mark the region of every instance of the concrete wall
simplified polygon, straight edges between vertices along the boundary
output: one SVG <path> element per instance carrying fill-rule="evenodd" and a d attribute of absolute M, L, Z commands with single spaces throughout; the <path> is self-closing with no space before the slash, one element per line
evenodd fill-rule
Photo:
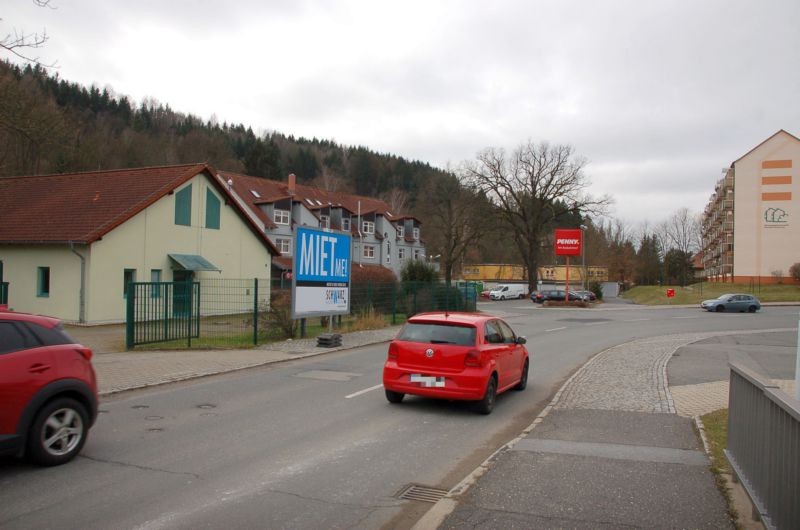
<path fill-rule="evenodd" d="M 16 311 L 49 315 L 55 315 L 63 319 L 77 321 L 79 317 L 80 259 L 72 253 L 67 245 L 52 246 L 0 246 L 0 258 L 3 262 L 3 280 L 9 282 L 9 307 Z M 46 297 L 37 296 L 38 267 L 50 267 L 50 294 Z M 76 246 L 76 250 L 85 255 L 85 247 Z"/>
<path fill-rule="evenodd" d="M 752 151 L 734 164 L 735 179 L 734 184 L 734 264 L 733 273 L 736 281 L 746 281 L 760 278 L 762 283 L 776 280 L 771 272 L 780 270 L 787 278 L 789 267 L 800 260 L 800 176 L 800 141 L 785 133 L 781 132 Z"/>

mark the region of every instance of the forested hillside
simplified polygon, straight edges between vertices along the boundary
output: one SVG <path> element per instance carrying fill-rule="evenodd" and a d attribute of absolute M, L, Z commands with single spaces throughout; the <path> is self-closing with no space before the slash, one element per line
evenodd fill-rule
<path fill-rule="evenodd" d="M 0 176 L 42 174 L 198 162 L 207 162 L 217 168 L 284 181 L 288 173 L 296 173 L 299 182 L 386 199 L 398 211 L 410 212 L 415 209 L 419 192 L 426 182 L 446 177 L 446 173 L 427 164 L 388 154 L 380 154 L 361 146 L 343 146 L 327 140 L 297 138 L 274 132 L 257 135 L 251 125 L 207 122 L 195 116 L 181 113 L 153 100 L 136 103 L 107 89 L 89 88 L 70 82 L 37 67 L 22 68 L 0 61 Z"/>

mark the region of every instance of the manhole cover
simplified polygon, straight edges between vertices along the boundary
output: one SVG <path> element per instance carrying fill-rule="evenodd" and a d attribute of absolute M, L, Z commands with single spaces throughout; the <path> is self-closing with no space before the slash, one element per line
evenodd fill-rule
<path fill-rule="evenodd" d="M 155 427 L 157 428 L 148 428 L 147 431 L 150 432 L 156 433 L 157 432 L 163 432 L 164 429 L 163 428 L 159 428 Z"/>
<path fill-rule="evenodd" d="M 323 370 L 311 370 L 295 374 L 295 377 L 312 379 L 330 381 L 346 382 L 363 374 Z"/>
<path fill-rule="evenodd" d="M 147 416 L 146 415 L 145 420 L 151 421 L 155 421 L 163 419 L 165 419 L 161 416 L 154 415 L 152 416 Z"/>
<path fill-rule="evenodd" d="M 397 496 L 398 498 L 431 503 L 435 503 L 444 497 L 448 492 L 447 490 L 416 484 L 412 484 L 405 487 Z"/>
<path fill-rule="evenodd" d="M 147 405 L 135 405 L 131 407 L 134 409 L 146 409 L 150 407 Z"/>

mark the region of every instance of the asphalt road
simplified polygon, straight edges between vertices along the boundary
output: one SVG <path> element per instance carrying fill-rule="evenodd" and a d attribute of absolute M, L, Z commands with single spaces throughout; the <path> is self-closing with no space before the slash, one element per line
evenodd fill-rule
<path fill-rule="evenodd" d="M 525 300 L 483 304 L 481 309 L 504 315 L 519 333 L 527 336 L 533 355 L 531 381 L 525 392 L 509 392 L 500 397 L 492 416 L 475 415 L 467 405 L 408 397 L 400 406 L 390 405 L 379 388 L 385 344 L 289 363 L 124 394 L 103 401 L 100 417 L 81 456 L 67 466 L 42 470 L 14 460 L 0 460 L 0 528 L 352 528 L 410 527 L 431 505 L 397 498 L 397 493 L 411 483 L 450 489 L 497 448 L 529 424 L 564 380 L 592 355 L 608 347 L 637 338 L 683 332 L 789 328 L 797 327 L 797 307 L 770 307 L 757 314 L 714 314 L 686 308 L 652 309 L 622 305 L 612 310 L 543 309 Z"/>

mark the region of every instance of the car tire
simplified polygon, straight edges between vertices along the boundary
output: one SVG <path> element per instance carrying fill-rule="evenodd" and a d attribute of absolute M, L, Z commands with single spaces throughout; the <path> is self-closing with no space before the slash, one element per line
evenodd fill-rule
<path fill-rule="evenodd" d="M 526 359 L 524 364 L 521 378 L 517 385 L 514 388 L 514 390 L 519 391 L 525 390 L 527 386 L 528 379 L 529 365 L 529 359 Z"/>
<path fill-rule="evenodd" d="M 404 398 L 405 394 L 393 391 L 386 389 L 385 392 L 386 398 L 390 403 L 394 404 L 398 404 L 402 402 Z"/>
<path fill-rule="evenodd" d="M 89 418 L 85 407 L 76 400 L 69 398 L 58 398 L 48 403 L 39 410 L 29 429 L 27 437 L 26 456 L 35 463 L 44 466 L 53 466 L 63 464 L 74 458 L 81 450 L 86 440 L 89 427 Z"/>
<path fill-rule="evenodd" d="M 753 313 L 755 313 L 757 311 L 757 307 L 753 305 L 752 305 L 748 307 L 748 312 Z"/>
<path fill-rule="evenodd" d="M 475 403 L 475 411 L 481 414 L 486 415 L 490 414 L 493 411 L 496 400 L 497 390 L 497 382 L 496 378 L 493 374 L 490 378 L 485 391 L 484 396 L 481 400 Z"/>
<path fill-rule="evenodd" d="M 723 312 L 725 310 L 723 305 L 717 305 L 715 309 L 716 312 Z"/>

